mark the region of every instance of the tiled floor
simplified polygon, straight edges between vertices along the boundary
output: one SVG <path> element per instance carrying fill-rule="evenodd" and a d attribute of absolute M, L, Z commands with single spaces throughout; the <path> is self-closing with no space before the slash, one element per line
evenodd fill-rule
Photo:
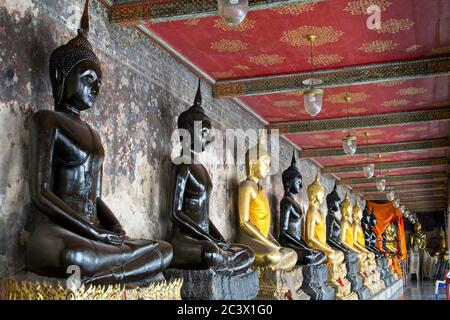
<path fill-rule="evenodd" d="M 432 281 L 419 281 L 419 282 L 414 280 L 410 281 L 409 280 L 403 294 L 399 298 L 399 300 L 434 300 L 435 298 L 434 289 L 435 291 L 435 283 Z M 439 300 L 445 300 L 445 289 L 439 289 Z"/>

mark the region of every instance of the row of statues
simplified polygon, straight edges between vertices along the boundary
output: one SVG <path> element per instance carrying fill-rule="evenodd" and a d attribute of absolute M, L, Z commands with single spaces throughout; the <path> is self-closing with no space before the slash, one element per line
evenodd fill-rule
<path fill-rule="evenodd" d="M 425 232 L 423 231 L 421 223 L 417 220 L 414 224 L 414 229 L 412 234 L 410 238 L 410 247 L 412 251 L 417 252 L 422 252 L 427 250 L 427 238 Z M 446 233 L 441 226 L 439 233 L 439 247 L 431 252 L 432 257 L 436 258 L 438 260 L 449 260 L 449 251 L 447 245 Z"/>
<path fill-rule="evenodd" d="M 318 173 L 315 180 L 308 188 L 309 207 L 305 215 L 295 198 L 302 188 L 302 176 L 297 167 L 294 154 L 290 166 L 282 174 L 284 195 L 280 203 L 280 234 L 277 240 L 271 233 L 271 215 L 269 203 L 261 182 L 268 176 L 270 168 L 270 156 L 262 140 L 245 154 L 247 178 L 239 185 L 239 243 L 229 243 L 209 219 L 209 201 L 213 186 L 207 168 L 191 160 L 211 143 L 211 121 L 202 107 L 200 84 L 193 105 L 178 117 L 177 127 L 189 131 L 193 141 L 200 141 L 201 151 L 192 142 L 190 154 L 183 155 L 186 161 L 173 166 L 169 213 L 173 224 L 167 241 L 142 240 L 129 238 L 119 222 L 102 198 L 102 167 L 105 153 L 98 133 L 81 118 L 81 112 L 93 107 L 99 92 L 102 81 L 101 65 L 87 38 L 89 27 L 87 0 L 78 36 L 51 53 L 49 68 L 56 111 L 40 110 L 33 115 L 30 124 L 30 153 L 29 168 L 31 197 L 40 220 L 32 233 L 27 247 L 26 262 L 27 269 L 39 274 L 54 277 L 65 277 L 68 266 L 76 265 L 80 268 L 84 283 L 108 284 L 113 283 L 130 283 L 145 284 L 161 278 L 163 271 L 169 267 L 183 269 L 210 269 L 218 273 L 233 275 L 245 272 L 254 265 L 289 271 L 297 265 L 326 266 L 329 282 L 335 290 L 337 299 L 354 299 L 355 294 L 347 277 L 346 256 L 356 255 L 365 286 L 378 286 L 380 278 L 375 259 L 382 254 L 377 248 L 373 229 L 376 223 L 375 214 L 362 210 L 358 203 L 352 207 L 347 195 L 342 204 L 335 187 L 327 197 L 328 213 L 326 220 L 320 208 L 326 197 Z M 201 127 L 195 126 L 195 122 L 201 122 Z M 336 216 L 340 209 L 342 218 Z"/>

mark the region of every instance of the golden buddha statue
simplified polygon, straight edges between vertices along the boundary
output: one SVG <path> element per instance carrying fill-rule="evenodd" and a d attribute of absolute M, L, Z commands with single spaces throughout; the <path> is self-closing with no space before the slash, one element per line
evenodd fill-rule
<path fill-rule="evenodd" d="M 394 254 L 397 254 L 397 233 L 395 225 L 392 223 L 390 223 L 387 227 L 385 233 L 386 231 L 386 245 L 390 252 Z"/>
<path fill-rule="evenodd" d="M 305 231 L 305 241 L 312 247 L 325 253 L 327 257 L 327 263 L 329 271 L 329 282 L 336 291 L 336 299 L 341 300 L 357 300 L 358 298 L 357 294 L 351 290 L 351 284 L 346 277 L 347 272 L 344 260 L 344 255 L 342 251 L 335 250 L 327 244 L 326 225 L 326 221 L 320 210 L 320 205 L 323 203 L 325 195 L 324 190 L 320 182 L 320 173 L 318 169 L 315 181 L 307 188 L 309 203 L 309 207 L 306 214 Z"/>
<path fill-rule="evenodd" d="M 275 269 L 291 270 L 297 264 L 297 255 L 295 251 L 291 249 L 282 247 L 270 233 L 270 228 L 271 216 L 269 203 L 264 190 L 260 184 L 261 180 L 268 176 L 270 169 L 270 156 L 265 147 L 265 142 L 262 135 L 258 143 L 255 147 L 249 149 L 246 154 L 246 161 L 247 179 L 240 184 L 239 189 L 239 220 L 240 226 L 239 230 L 240 242 L 252 248 L 255 254 L 255 265 Z"/>
<path fill-rule="evenodd" d="M 414 225 L 414 231 L 410 239 L 410 245 L 412 249 L 412 250 L 417 251 L 417 250 L 422 251 L 426 249 L 427 243 L 426 235 L 423 231 L 420 222 L 417 221 Z"/>
<path fill-rule="evenodd" d="M 433 257 L 437 258 L 439 260 L 449 260 L 449 251 L 447 247 L 446 235 L 444 230 L 441 226 L 440 231 L 439 248 L 433 253 Z"/>

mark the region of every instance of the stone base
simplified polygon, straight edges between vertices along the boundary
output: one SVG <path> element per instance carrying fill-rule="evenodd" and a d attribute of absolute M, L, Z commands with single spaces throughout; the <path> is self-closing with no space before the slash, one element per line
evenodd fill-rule
<path fill-rule="evenodd" d="M 258 275 L 256 271 L 249 269 L 246 273 L 230 276 L 217 273 L 211 270 L 194 270 L 168 269 L 163 273 L 167 280 L 181 278 L 183 279 L 183 285 L 181 289 L 181 295 L 182 299 L 193 300 L 251 300 L 256 299 L 259 289 Z"/>
<path fill-rule="evenodd" d="M 403 292 L 403 280 L 401 279 L 396 281 L 390 286 L 381 291 L 377 294 L 373 296 L 370 300 L 393 300 L 398 299 Z"/>
<path fill-rule="evenodd" d="M 320 265 L 318 266 L 303 266 L 303 281 L 302 288 L 311 298 L 311 300 L 335 300 L 335 291 L 328 283 L 328 271 L 326 265 Z"/>
<path fill-rule="evenodd" d="M 287 271 L 279 269 L 274 270 L 270 268 L 258 268 L 259 282 L 260 289 L 257 300 L 309 300 L 310 298 L 302 289 L 303 276 L 302 273 L 302 266 L 296 266 L 291 271 Z"/>
<path fill-rule="evenodd" d="M 135 285 L 110 285 L 106 286 L 96 285 L 82 285 L 78 288 L 68 288 L 66 284 L 66 279 L 51 278 L 39 276 L 32 273 L 23 273 L 6 279 L 0 283 L 0 300 L 102 300 L 181 300 L 181 288 L 183 283 L 181 278 L 169 280 L 155 281 L 144 287 L 139 287 Z"/>
<path fill-rule="evenodd" d="M 363 285 L 363 278 L 361 277 L 358 263 L 356 254 L 346 254 L 345 259 L 347 270 L 347 278 L 351 284 L 351 290 L 357 293 L 359 300 L 366 300 L 370 298 L 371 294 L 368 288 Z"/>

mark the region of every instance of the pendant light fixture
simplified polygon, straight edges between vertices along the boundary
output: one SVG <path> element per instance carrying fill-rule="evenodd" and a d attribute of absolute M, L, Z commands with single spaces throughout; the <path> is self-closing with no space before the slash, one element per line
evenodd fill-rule
<path fill-rule="evenodd" d="M 405 205 L 402 205 L 402 207 L 401 205 L 399 209 L 402 214 L 404 214 L 406 210 L 406 209 Z"/>
<path fill-rule="evenodd" d="M 235 26 L 241 23 L 245 18 L 248 12 L 249 8 L 249 4 L 248 0 L 218 0 L 218 9 L 219 15 L 223 20 L 226 23 L 231 26 Z"/>
<path fill-rule="evenodd" d="M 399 208 L 400 206 L 400 198 L 399 200 L 398 198 L 394 200 L 393 203 L 393 204 L 395 208 Z"/>
<path fill-rule="evenodd" d="M 382 175 L 380 175 L 381 179 L 380 179 L 376 182 L 376 186 L 377 190 L 382 192 L 383 191 L 385 190 L 386 186 L 386 179 L 382 178 Z M 381 154 L 379 154 L 378 157 L 381 158 Z"/>
<path fill-rule="evenodd" d="M 368 164 L 364 165 L 363 168 L 364 174 L 366 178 L 370 179 L 374 176 L 375 170 L 374 163 L 370 163 L 369 145 L 368 142 L 369 132 L 365 132 L 366 140 L 367 146 L 366 144 L 367 152 L 367 160 Z"/>
<path fill-rule="evenodd" d="M 395 197 L 395 193 L 392 189 L 391 191 L 387 192 L 386 197 L 387 195 L 387 200 L 390 201 L 394 201 Z"/>
<path fill-rule="evenodd" d="M 343 142 L 342 146 L 343 146 L 344 153 L 347 155 L 354 155 L 356 151 L 357 146 L 356 143 L 356 136 L 354 136 L 350 135 L 350 130 L 347 131 L 347 136 L 342 140 Z M 346 92 L 346 96 L 344 98 L 347 104 L 347 120 L 349 126 L 349 104 L 351 100 L 351 98 L 348 93 L 349 92 Z"/>
<path fill-rule="evenodd" d="M 305 85 L 310 87 L 304 91 L 304 106 L 305 110 L 310 116 L 314 117 L 320 113 L 322 109 L 323 103 L 323 90 L 313 87 L 322 83 L 322 80 L 313 78 L 314 63 L 313 56 L 313 44 L 316 39 L 316 35 L 307 35 L 306 38 L 310 45 L 310 59 L 312 67 L 311 72 L 311 77 L 301 82 Z"/>

